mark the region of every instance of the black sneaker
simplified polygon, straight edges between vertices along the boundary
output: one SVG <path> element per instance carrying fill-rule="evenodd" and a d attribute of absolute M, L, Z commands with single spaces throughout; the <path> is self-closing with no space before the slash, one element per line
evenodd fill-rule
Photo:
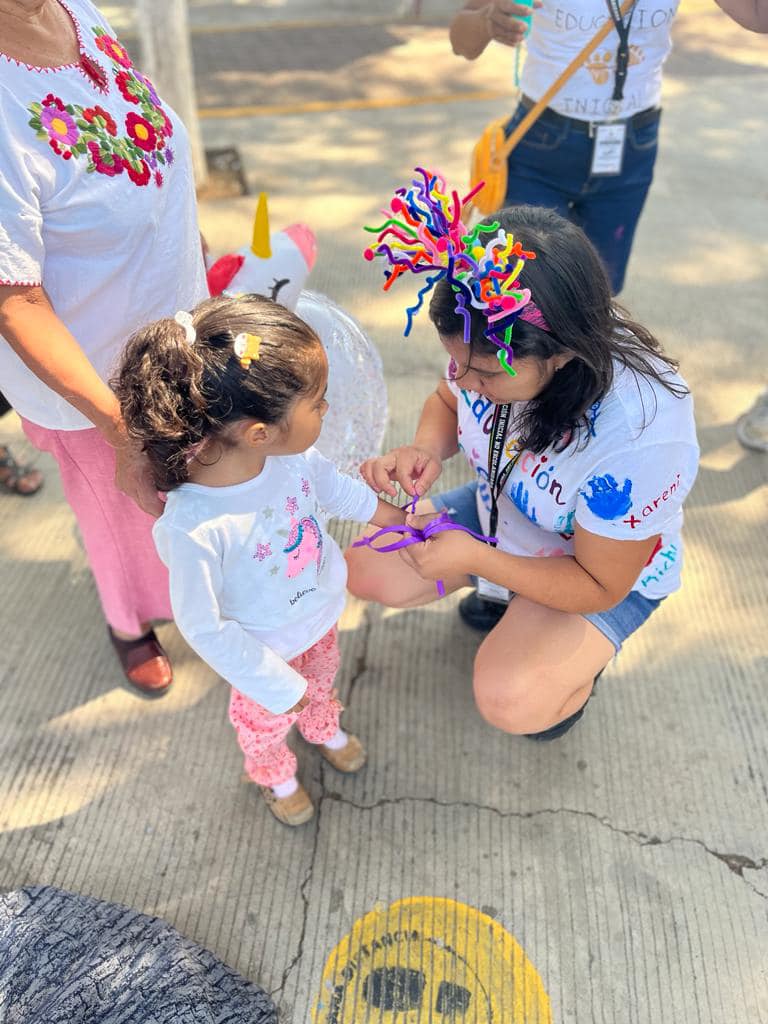
<path fill-rule="evenodd" d="M 507 606 L 499 602 L 486 600 L 478 595 L 476 590 L 459 601 L 459 614 L 461 618 L 469 627 L 482 632 L 488 632 L 496 626 L 506 612 Z"/>
<path fill-rule="evenodd" d="M 592 691 L 584 705 L 567 718 L 546 730 L 537 733 L 529 734 L 523 734 L 528 738 L 535 741 L 549 741 L 559 738 L 567 732 L 581 719 L 590 700 L 595 694 L 598 681 L 605 669 L 601 669 L 595 677 Z"/>
<path fill-rule="evenodd" d="M 584 713 L 587 701 L 583 706 L 567 718 L 546 730 L 531 734 L 524 734 L 526 738 L 539 742 L 555 740 L 566 733 L 580 720 Z"/>

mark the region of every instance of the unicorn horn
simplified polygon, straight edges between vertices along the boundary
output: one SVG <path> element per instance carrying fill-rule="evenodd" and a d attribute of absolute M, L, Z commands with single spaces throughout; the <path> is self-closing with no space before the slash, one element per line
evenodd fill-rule
<path fill-rule="evenodd" d="M 256 257 L 267 259 L 271 258 L 270 235 L 266 193 L 262 192 L 259 196 L 254 222 L 253 236 L 251 246 L 251 250 Z"/>

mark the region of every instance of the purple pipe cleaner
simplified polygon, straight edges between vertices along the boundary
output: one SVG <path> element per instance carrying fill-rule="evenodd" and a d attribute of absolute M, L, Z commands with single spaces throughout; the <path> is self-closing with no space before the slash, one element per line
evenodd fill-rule
<path fill-rule="evenodd" d="M 496 545 L 497 538 L 485 536 L 451 520 L 449 513 L 444 510 L 427 524 L 423 530 L 406 524 L 389 526 L 380 529 L 370 536 L 361 538 L 353 543 L 353 547 L 365 546 L 382 553 L 388 553 L 418 543 L 423 543 L 435 534 L 450 530 L 456 530 L 469 533 L 473 538 Z M 400 539 L 383 545 L 378 545 L 374 542 L 389 534 L 398 534 Z M 442 580 L 436 580 L 436 587 L 439 597 L 445 597 L 445 588 Z M 417 499 L 415 498 L 404 507 L 414 514 Z"/>

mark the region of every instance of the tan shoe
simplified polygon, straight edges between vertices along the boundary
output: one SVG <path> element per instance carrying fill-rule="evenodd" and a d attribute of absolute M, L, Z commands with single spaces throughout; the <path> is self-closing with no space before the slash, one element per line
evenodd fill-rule
<path fill-rule="evenodd" d="M 314 807 L 308 794 L 300 783 L 297 790 L 289 796 L 280 798 L 276 796 L 271 788 L 267 786 L 260 786 L 261 793 L 270 811 L 281 823 L 293 827 L 299 826 L 311 820 L 314 814 Z"/>
<path fill-rule="evenodd" d="M 344 773 L 354 773 L 363 767 L 367 760 L 367 754 L 360 740 L 355 736 L 350 734 L 347 743 L 341 749 L 330 749 L 324 745 L 320 745 L 321 755 L 337 770 Z"/>

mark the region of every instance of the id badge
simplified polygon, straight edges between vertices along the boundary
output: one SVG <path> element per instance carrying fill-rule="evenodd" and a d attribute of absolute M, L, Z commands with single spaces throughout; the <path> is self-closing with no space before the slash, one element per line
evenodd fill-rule
<path fill-rule="evenodd" d="M 626 122 L 599 124 L 594 125 L 594 141 L 590 176 L 598 176 L 617 175 L 621 173 L 626 137 Z"/>
<path fill-rule="evenodd" d="M 507 588 L 487 580 L 478 576 L 477 585 L 477 591 L 480 597 L 500 603 L 504 604 L 508 604 L 510 599 L 510 592 Z"/>

